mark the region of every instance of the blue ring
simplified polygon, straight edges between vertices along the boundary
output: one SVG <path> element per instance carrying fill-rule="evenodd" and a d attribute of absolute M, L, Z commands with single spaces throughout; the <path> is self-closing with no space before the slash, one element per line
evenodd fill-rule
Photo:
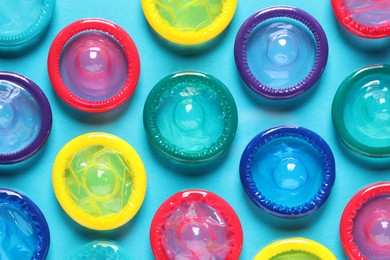
<path fill-rule="evenodd" d="M 329 196 L 335 181 L 335 162 L 333 154 L 327 143 L 317 134 L 305 128 L 296 126 L 279 126 L 264 131 L 259 134 L 249 142 L 242 155 L 240 163 L 240 178 L 243 186 L 247 194 L 256 205 L 265 211 L 273 215 L 284 218 L 299 218 L 310 214 L 322 206 Z M 311 145 L 318 153 L 321 156 L 324 176 L 320 187 L 314 197 L 305 203 L 298 206 L 290 207 L 281 205 L 274 202 L 265 197 L 257 187 L 255 182 L 253 179 L 252 168 L 253 160 L 259 149 L 261 147 L 270 141 L 282 137 L 287 137 L 289 136 L 294 136 Z"/>

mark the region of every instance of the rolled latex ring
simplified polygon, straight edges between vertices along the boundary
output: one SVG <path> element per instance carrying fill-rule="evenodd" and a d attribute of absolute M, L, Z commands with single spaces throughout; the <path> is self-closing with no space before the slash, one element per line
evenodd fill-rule
<path fill-rule="evenodd" d="M 319 135 L 305 128 L 294 126 L 281 126 L 269 129 L 258 134 L 246 147 L 241 158 L 240 167 L 240 176 L 242 184 L 249 198 L 260 208 L 273 215 L 284 218 L 296 218 L 305 216 L 311 214 L 324 204 L 331 192 L 335 179 L 335 163 L 332 151 L 328 145 Z"/>
<path fill-rule="evenodd" d="M 379 158 L 390 157 L 390 131 L 387 127 L 390 121 L 390 95 L 388 88 L 390 81 L 390 65 L 371 65 L 357 70 L 346 78 L 339 87 L 334 97 L 332 108 L 332 118 L 334 127 L 338 135 L 345 145 L 357 153 L 369 157 Z"/>
<path fill-rule="evenodd" d="M 49 227 L 43 214 L 36 204 L 27 197 L 15 191 L 7 189 L 0 188 L 0 216 L 1 220 L 0 225 L 0 243 L 1 257 L 5 259 L 33 259 L 42 260 L 46 259 L 50 243 L 50 238 Z"/>
<path fill-rule="evenodd" d="M 346 206 L 343 212 L 340 223 L 340 236 L 343 248 L 347 256 L 352 260 L 378 260 L 387 259 L 390 254 L 390 232 L 389 228 L 390 218 L 390 182 L 382 182 L 373 184 L 361 190 L 353 196 Z"/>
<path fill-rule="evenodd" d="M 54 162 L 52 180 L 55 194 L 59 203 L 67 214 L 75 221 L 87 228 L 97 230 L 112 230 L 125 224 L 134 217 L 142 205 L 146 191 L 146 174 L 141 159 L 133 148 L 123 140 L 110 134 L 96 132 L 82 135 L 72 140 L 61 149 Z"/>
<path fill-rule="evenodd" d="M 0 71 L 0 164 L 10 164 L 20 162 L 30 157 L 39 151 L 43 147 L 50 133 L 52 125 L 52 113 L 50 105 L 44 93 L 34 82 L 19 74 L 5 71 Z"/>
<path fill-rule="evenodd" d="M 130 260 L 135 259 L 129 254 L 127 250 L 115 243 L 110 241 L 94 241 L 89 243 L 88 243 L 79 247 L 72 251 L 69 255 L 65 257 L 65 260 L 90 259 L 107 259 Z"/>
<path fill-rule="evenodd" d="M 14 0 L 10 1 L 0 1 L 0 16 L 2 19 L 0 22 L 0 52 L 8 53 L 15 51 L 25 51 L 41 38 L 50 23 L 55 7 L 56 1 L 54 0 L 26 1 L 20 0 Z"/>
<path fill-rule="evenodd" d="M 141 0 L 143 12 L 149 24 L 156 32 L 159 35 L 166 40 L 175 44 L 189 46 L 203 44 L 215 38 L 222 33 L 232 20 L 237 6 L 237 0 L 226 0 L 204 1 L 200 0 L 188 1 L 152 0 Z"/>
<path fill-rule="evenodd" d="M 219 80 L 211 75 L 200 72 L 190 71 L 185 71 L 169 75 L 159 81 L 149 94 L 145 103 L 143 116 L 145 129 L 148 137 L 152 145 L 165 156 L 177 161 L 190 164 L 196 164 L 209 162 L 220 156 L 227 150 L 235 135 L 238 122 L 237 108 L 233 97 L 227 87 Z"/>
<path fill-rule="evenodd" d="M 174 259 L 239 259 L 242 247 L 243 239 L 242 227 L 236 214 L 228 203 L 218 196 L 210 192 L 202 190 L 187 190 L 177 193 L 170 197 L 162 204 L 155 214 L 150 229 L 150 241 L 153 253 L 157 260 Z"/>
<path fill-rule="evenodd" d="M 284 6 L 276 6 L 261 10 L 248 18 L 242 25 L 237 34 L 234 49 L 235 60 L 237 68 L 241 77 L 248 86 L 253 91 L 258 95 L 267 99 L 276 100 L 284 100 L 298 96 L 306 92 L 315 84 L 322 74 L 325 68 L 328 57 L 328 45 L 327 38 L 323 29 L 316 19 L 304 11 L 297 8 Z"/>
<path fill-rule="evenodd" d="M 253 260 L 264 260 L 301 259 L 317 259 L 336 260 L 336 258 L 331 251 L 324 246 L 319 243 L 309 239 L 301 238 L 290 238 L 286 239 L 282 239 L 270 244 L 259 252 Z"/>
<path fill-rule="evenodd" d="M 140 61 L 137 49 L 133 41 L 126 31 L 117 25 L 109 21 L 95 18 L 78 20 L 64 28 L 57 36 L 54 40 L 49 51 L 48 62 L 48 69 L 51 82 L 56 93 L 69 105 L 79 110 L 86 112 L 104 112 L 112 110 L 124 104 L 131 96 L 135 90 L 137 85 L 140 73 Z"/>
<path fill-rule="evenodd" d="M 331 0 L 333 10 L 338 20 L 347 30 L 356 35 L 361 37 L 374 39 L 388 37 L 390 36 L 390 3 L 386 0 L 377 0 L 373 1 L 367 0 L 356 1 L 346 0 Z"/>

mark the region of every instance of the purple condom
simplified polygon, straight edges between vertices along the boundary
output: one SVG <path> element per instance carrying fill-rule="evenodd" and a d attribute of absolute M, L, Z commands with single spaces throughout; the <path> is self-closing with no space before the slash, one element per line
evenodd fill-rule
<path fill-rule="evenodd" d="M 236 37 L 234 52 L 235 56 L 236 65 L 241 76 L 247 85 L 257 94 L 263 97 L 276 100 L 292 98 L 303 93 L 312 87 L 320 77 L 326 65 L 328 56 L 328 45 L 325 33 L 321 26 L 314 17 L 302 10 L 296 8 L 283 6 L 275 6 L 259 11 L 248 18 L 241 27 Z"/>
<path fill-rule="evenodd" d="M 42 91 L 35 83 L 21 75 L 10 72 L 0 71 L 0 164 L 7 164 L 16 163 L 26 159 L 34 154 L 43 146 L 49 135 L 52 124 L 52 115 L 50 105 L 45 95 Z"/>

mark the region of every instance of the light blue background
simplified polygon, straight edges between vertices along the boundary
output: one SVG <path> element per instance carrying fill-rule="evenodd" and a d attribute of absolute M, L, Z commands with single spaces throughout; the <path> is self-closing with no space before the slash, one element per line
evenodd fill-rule
<path fill-rule="evenodd" d="M 52 132 L 44 149 L 25 163 L 15 166 L 0 167 L 0 186 L 15 189 L 29 196 L 42 210 L 48 221 L 51 233 L 51 243 L 48 259 L 61 259 L 72 249 L 94 239 L 109 239 L 114 240 L 131 252 L 136 259 L 154 259 L 149 244 L 149 227 L 154 213 L 162 202 L 174 193 L 187 188 L 200 188 L 212 191 L 227 200 L 236 211 L 241 220 L 244 232 L 244 242 L 241 259 L 252 259 L 261 248 L 278 239 L 299 236 L 315 240 L 326 246 L 340 259 L 346 259 L 341 246 L 338 231 L 340 216 L 347 202 L 358 190 L 371 183 L 390 180 L 389 168 L 376 169 L 372 166 L 363 164 L 347 155 L 337 140 L 331 121 L 331 103 L 337 88 L 344 78 L 358 68 L 373 63 L 390 63 L 389 39 L 380 41 L 361 41 L 340 27 L 333 14 L 329 0 L 316 1 L 298 0 L 240 0 L 232 23 L 214 48 L 200 55 L 188 57 L 177 54 L 163 46 L 156 38 L 144 18 L 139 0 L 81 0 L 59 0 L 49 30 L 40 45 L 24 56 L 13 59 L 0 59 L 0 69 L 21 73 L 36 82 L 46 94 L 51 104 L 54 118 Z M 149 145 L 143 128 L 142 111 L 145 100 L 152 87 L 165 75 L 182 70 L 200 70 L 214 75 L 225 83 L 235 97 L 239 114 L 239 127 L 229 153 L 223 158 L 218 166 L 206 173 L 197 175 L 186 175 L 171 167 L 164 166 Z M 251 96 L 240 79 L 234 62 L 233 51 L 234 39 L 241 24 L 248 16 L 261 9 L 272 5 L 289 5 L 298 7 L 312 14 L 322 25 L 328 37 L 330 50 L 327 67 L 315 89 L 304 103 L 294 109 L 286 110 L 273 110 L 264 106 Z M 126 140 L 138 151 L 146 167 L 148 178 L 147 194 L 143 205 L 137 216 L 122 228 L 109 232 L 94 232 L 82 228 L 68 217 L 57 203 L 51 186 L 51 168 L 56 155 L 63 145 L 78 135 L 93 131 L 102 131 L 114 134 Z M 336 159 L 337 171 L 336 183 L 330 197 L 322 209 L 305 223 L 286 222 L 270 219 L 250 202 L 240 183 L 238 168 L 242 151 L 250 140 L 261 131 L 282 124 L 297 124 L 315 131 L 327 141 L 333 150 Z M 141 60 L 141 76 L 136 92 L 125 106 L 113 113 L 93 115 L 76 112 L 63 103 L 52 90 L 46 67 L 47 54 L 52 41 L 62 28 L 76 20 L 89 17 L 101 17 L 117 23 L 129 33 L 137 45 Z"/>

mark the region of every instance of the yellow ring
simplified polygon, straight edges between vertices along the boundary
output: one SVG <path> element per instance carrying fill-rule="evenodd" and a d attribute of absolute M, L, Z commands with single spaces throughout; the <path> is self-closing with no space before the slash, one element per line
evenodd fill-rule
<path fill-rule="evenodd" d="M 295 251 L 302 251 L 310 253 L 318 257 L 323 260 L 336 260 L 336 258 L 329 249 L 319 243 L 312 240 L 307 239 L 303 238 L 290 238 L 286 239 L 282 239 L 270 244 L 264 248 L 255 256 L 254 260 L 269 260 L 278 255 L 282 253 L 294 250 Z"/>
<path fill-rule="evenodd" d="M 235 13 L 237 5 L 237 0 L 221 0 L 222 4 L 222 8 L 218 16 L 209 24 L 205 27 L 197 31 L 184 31 L 176 28 L 169 24 L 169 22 L 161 16 L 157 6 L 160 0 L 141 0 L 144 14 L 149 24 L 160 36 L 173 43 L 181 45 L 195 45 L 204 43 L 218 36 L 230 23 Z M 191 0 L 195 4 L 201 4 L 203 0 Z"/>
<path fill-rule="evenodd" d="M 136 151 L 125 141 L 111 134 L 97 132 L 93 132 L 79 136 L 72 140 L 63 147 L 56 157 L 53 168 L 52 179 L 53 188 L 57 199 L 59 203 L 66 213 L 75 221 L 81 225 L 94 230 L 110 230 L 122 226 L 134 217 L 142 205 L 146 191 L 146 173 L 142 162 Z M 129 198 L 126 204 L 122 207 L 118 213 L 101 216 L 95 216 L 84 210 L 76 204 L 70 196 L 68 186 L 66 182 L 65 176 L 68 163 L 72 160 L 74 155 L 80 150 L 92 146 L 103 146 L 116 151 L 123 157 L 131 171 L 132 185 L 132 190 Z"/>

